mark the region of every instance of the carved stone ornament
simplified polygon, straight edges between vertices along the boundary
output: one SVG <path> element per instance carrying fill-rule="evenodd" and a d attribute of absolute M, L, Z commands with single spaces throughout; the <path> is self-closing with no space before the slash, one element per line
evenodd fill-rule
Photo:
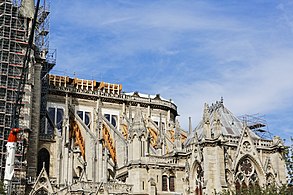
<path fill-rule="evenodd" d="M 251 144 L 247 141 L 246 140 L 243 144 L 243 150 L 246 152 L 250 152 L 251 150 Z"/>

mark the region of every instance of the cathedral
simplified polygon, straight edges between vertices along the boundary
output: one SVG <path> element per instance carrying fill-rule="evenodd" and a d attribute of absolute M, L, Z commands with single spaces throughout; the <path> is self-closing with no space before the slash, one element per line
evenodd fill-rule
<path fill-rule="evenodd" d="M 240 189 L 255 186 L 265 187 L 271 185 L 281 186 L 286 183 L 286 170 L 285 163 L 282 153 L 284 146 L 280 137 L 275 137 L 271 140 L 261 138 L 253 129 L 263 124 L 249 125 L 235 116 L 225 107 L 223 99 L 211 105 L 205 104 L 203 110 L 202 119 L 195 129 L 183 130 L 176 119 L 178 115 L 176 105 L 170 100 L 165 99 L 159 95 L 147 95 L 136 92 L 128 93 L 122 92 L 122 85 L 48 74 L 46 84 L 47 116 L 41 124 L 38 145 L 37 177 L 32 187 L 31 194 L 38 194 L 42 191 L 48 194 L 146 194 L 155 195 L 180 194 L 189 195 L 215 194 L 225 191 L 236 191 Z"/>
<path fill-rule="evenodd" d="M 207 195 L 218 194 L 225 191 L 236 192 L 242 189 L 258 186 L 262 188 L 273 185 L 280 187 L 287 183 L 285 160 L 283 154 L 286 147 L 280 137 L 266 138 L 258 133 L 264 128 L 264 123 L 252 123 L 248 120 L 236 117 L 224 104 L 223 99 L 209 105 L 203 105 L 202 118 L 195 128 L 191 128 L 191 121 L 188 130 L 181 128 L 178 119 L 177 105 L 171 100 L 163 98 L 158 94 L 152 95 L 135 92 L 123 92 L 121 84 L 116 84 L 61 75 L 54 75 L 49 73 L 56 63 L 53 53 L 49 52 L 48 43 L 48 23 L 49 11 L 46 0 L 36 10 L 34 0 L 13 1 L 9 0 L 0 0 L 0 144 L 0 177 L 3 182 L 6 171 L 7 147 L 8 134 L 14 124 L 24 131 L 19 135 L 13 163 L 13 176 L 9 181 L 10 194 L 28 194 L 32 195 L 53 194 L 63 195 L 68 194 L 88 195 L 92 194 L 171 195 Z M 15 109 L 16 105 L 20 105 L 19 110 Z"/>

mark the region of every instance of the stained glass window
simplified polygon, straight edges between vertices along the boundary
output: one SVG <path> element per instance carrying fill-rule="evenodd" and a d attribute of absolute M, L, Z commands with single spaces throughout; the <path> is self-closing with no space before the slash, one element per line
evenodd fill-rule
<path fill-rule="evenodd" d="M 91 114 L 90 112 L 82 111 L 77 111 L 77 114 L 87 127 L 90 128 L 91 122 Z"/>
<path fill-rule="evenodd" d="M 117 126 L 118 116 L 117 115 L 105 114 L 104 115 L 104 116 L 113 126 L 114 127 L 116 128 Z"/>
<path fill-rule="evenodd" d="M 53 107 L 49 107 L 48 110 L 48 114 L 50 119 L 54 124 L 58 130 L 59 133 L 62 134 L 62 126 L 64 113 L 64 109 L 62 108 Z M 46 130 L 45 134 L 53 134 L 54 130 L 54 128 L 48 120 L 47 122 L 47 132 Z"/>
<path fill-rule="evenodd" d="M 164 175 L 162 177 L 162 191 L 167 191 L 168 190 L 167 181 L 167 177 L 168 176 Z"/>
<path fill-rule="evenodd" d="M 174 192 L 175 190 L 175 176 L 170 176 L 169 181 L 169 188 L 171 192 Z"/>

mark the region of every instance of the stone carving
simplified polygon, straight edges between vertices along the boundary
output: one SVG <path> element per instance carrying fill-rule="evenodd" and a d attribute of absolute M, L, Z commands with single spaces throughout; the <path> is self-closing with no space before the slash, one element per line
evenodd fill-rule
<path fill-rule="evenodd" d="M 247 141 L 246 140 L 243 144 L 243 150 L 246 152 L 250 152 L 251 150 L 251 144 Z"/>
<path fill-rule="evenodd" d="M 156 184 L 155 179 L 151 177 L 149 180 L 151 186 L 156 186 Z"/>

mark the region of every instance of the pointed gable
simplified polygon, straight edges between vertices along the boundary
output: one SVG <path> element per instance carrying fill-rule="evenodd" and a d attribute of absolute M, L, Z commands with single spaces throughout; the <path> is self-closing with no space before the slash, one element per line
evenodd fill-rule
<path fill-rule="evenodd" d="M 51 184 L 47 173 L 45 169 L 45 166 L 43 166 L 43 167 L 32 189 L 33 189 L 30 194 L 31 195 L 33 195 L 40 190 L 46 191 L 50 194 L 54 193 L 54 190 Z"/>
<path fill-rule="evenodd" d="M 264 171 L 262 163 L 254 142 L 255 138 L 252 137 L 252 132 L 248 127 L 244 127 L 243 131 L 240 138 L 239 143 L 237 147 L 237 151 L 235 157 L 232 159 L 235 159 L 233 163 L 233 169 L 236 170 L 239 163 L 244 159 L 250 159 L 255 165 L 260 178 L 262 178 L 264 175 Z"/>

